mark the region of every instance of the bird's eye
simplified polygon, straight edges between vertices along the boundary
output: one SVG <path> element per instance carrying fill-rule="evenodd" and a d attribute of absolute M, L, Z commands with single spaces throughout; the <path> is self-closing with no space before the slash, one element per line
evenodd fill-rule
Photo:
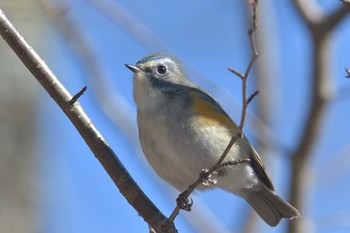
<path fill-rule="evenodd" d="M 157 67 L 157 72 L 162 75 L 166 73 L 167 72 L 167 68 L 165 66 L 161 65 Z"/>

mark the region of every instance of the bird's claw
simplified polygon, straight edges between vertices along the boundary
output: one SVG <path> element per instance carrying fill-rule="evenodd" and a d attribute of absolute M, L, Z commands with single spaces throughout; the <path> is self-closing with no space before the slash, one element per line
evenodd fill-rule
<path fill-rule="evenodd" d="M 203 180 L 202 184 L 205 186 L 215 185 L 217 184 L 217 180 L 216 178 L 212 179 L 211 177 L 213 176 L 210 174 L 208 176 L 208 171 L 209 171 L 208 169 L 204 169 L 202 170 L 200 175 Z"/>
<path fill-rule="evenodd" d="M 191 211 L 191 208 L 193 204 L 193 202 L 192 198 L 189 199 L 183 196 L 185 195 L 181 194 L 180 194 L 176 200 L 178 207 L 182 209 L 187 211 Z"/>

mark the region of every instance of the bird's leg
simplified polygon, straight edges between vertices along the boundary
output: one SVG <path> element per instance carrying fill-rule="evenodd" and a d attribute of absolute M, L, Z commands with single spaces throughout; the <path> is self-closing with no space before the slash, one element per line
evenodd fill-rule
<path fill-rule="evenodd" d="M 193 204 L 193 200 L 190 198 L 191 199 L 186 198 L 188 197 L 187 190 L 186 191 L 181 193 L 176 200 L 177 204 L 177 206 L 181 209 L 188 211 L 191 211 L 191 208 Z"/>
<path fill-rule="evenodd" d="M 209 170 L 207 169 L 203 169 L 200 174 L 200 178 L 202 179 L 202 184 L 205 186 L 215 185 L 217 184 L 217 180 L 216 178 L 212 178 L 212 174 L 208 174 Z M 215 173 L 217 173 L 216 171 Z"/>

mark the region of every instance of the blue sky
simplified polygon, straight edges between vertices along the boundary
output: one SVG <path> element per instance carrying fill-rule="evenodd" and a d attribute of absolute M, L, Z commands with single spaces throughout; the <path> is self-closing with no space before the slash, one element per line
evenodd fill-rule
<path fill-rule="evenodd" d="M 126 201 L 63 113 L 43 90 L 40 102 L 39 124 L 40 152 L 42 156 L 41 168 L 38 174 L 42 185 L 41 216 L 41 232 L 147 232 L 147 225 Z M 241 88 L 239 79 L 226 70 L 227 66 L 243 70 L 248 62 L 250 53 L 248 43 L 245 1 L 191 1 L 125 1 L 117 2 L 158 37 L 184 64 L 191 78 L 216 98 L 237 122 L 240 115 Z M 270 59 L 269 90 L 260 90 L 273 96 L 270 128 L 284 148 L 293 149 L 300 133 L 309 99 L 311 43 L 306 29 L 290 1 L 261 1 L 261 16 L 267 21 L 259 26 L 268 40 L 260 50 L 264 52 L 259 59 Z M 310 192 L 306 198 L 308 204 L 303 215 L 315 232 L 348 232 L 350 227 L 338 218 L 336 224 L 331 221 L 337 214 L 350 215 L 349 188 L 349 173 L 346 165 L 350 163 L 348 156 L 344 156 L 349 150 L 350 126 L 348 122 L 350 108 L 349 95 L 345 98 L 337 98 L 328 107 L 325 123 L 312 155 L 310 165 Z M 169 215 L 175 204 L 175 197 L 169 197 L 169 193 L 177 192 L 156 176 L 138 151 L 138 145 L 132 145 L 101 110 L 93 94 L 93 87 L 87 78 L 86 67 L 70 44 L 68 39 L 52 24 L 46 35 L 50 43 L 41 54 L 51 68 L 71 93 L 75 93 L 87 84 L 89 90 L 78 100 L 139 185 L 164 214 Z M 79 32 L 89 44 L 108 83 L 108 91 L 120 93 L 132 111 L 129 119 L 136 127 L 136 111 L 132 96 L 132 73 L 123 65 L 136 63 L 141 57 L 153 52 L 166 52 L 149 48 L 130 35 L 123 27 L 114 23 L 86 1 L 74 0 L 66 2 L 66 16 L 79 26 Z M 216 229 L 225 229 L 231 232 L 240 232 L 249 207 L 244 200 L 219 190 L 196 194 L 194 208 L 204 213 L 207 208 L 213 217 L 209 220 L 218 225 Z M 333 32 L 331 62 L 332 68 L 332 80 L 335 91 L 342 87 L 349 87 L 349 80 L 345 79 L 344 68 L 350 66 L 349 41 L 349 17 Z M 285 151 L 273 150 L 266 160 L 278 193 L 285 198 L 289 180 L 288 160 Z M 176 225 L 180 232 L 197 232 L 185 218 L 192 214 L 182 212 L 176 220 Z M 274 229 L 259 221 L 260 232 L 284 232 L 286 228 L 285 221 Z M 252 139 L 255 131 L 249 114 L 247 121 L 246 134 Z M 317 1 L 329 10 L 340 3 L 339 1 Z M 217 86 L 211 85 L 197 76 L 198 71 Z M 250 90 L 254 90 L 254 73 L 250 78 Z M 341 161 L 342 167 L 334 168 L 332 161 Z M 196 200 L 207 205 L 197 209 Z M 256 112 L 254 104 L 249 107 L 252 113 Z M 103 1 L 114 6 L 116 1 Z M 64 2 L 56 0 L 57 5 Z"/>

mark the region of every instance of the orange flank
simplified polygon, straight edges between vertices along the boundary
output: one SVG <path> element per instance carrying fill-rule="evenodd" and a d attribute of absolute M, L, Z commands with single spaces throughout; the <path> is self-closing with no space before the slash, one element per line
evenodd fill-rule
<path fill-rule="evenodd" d="M 190 94 L 192 97 L 191 99 L 193 100 L 192 105 L 192 110 L 194 114 L 196 116 L 194 120 L 197 124 L 209 126 L 223 126 L 230 130 L 232 132 L 236 132 L 238 129 L 237 125 L 232 121 L 227 114 L 225 114 L 221 113 L 219 109 L 215 108 L 212 104 L 212 103 L 203 98 L 200 94 L 195 92 L 191 92 Z M 220 108 L 218 104 L 217 104 L 219 108 Z"/>

